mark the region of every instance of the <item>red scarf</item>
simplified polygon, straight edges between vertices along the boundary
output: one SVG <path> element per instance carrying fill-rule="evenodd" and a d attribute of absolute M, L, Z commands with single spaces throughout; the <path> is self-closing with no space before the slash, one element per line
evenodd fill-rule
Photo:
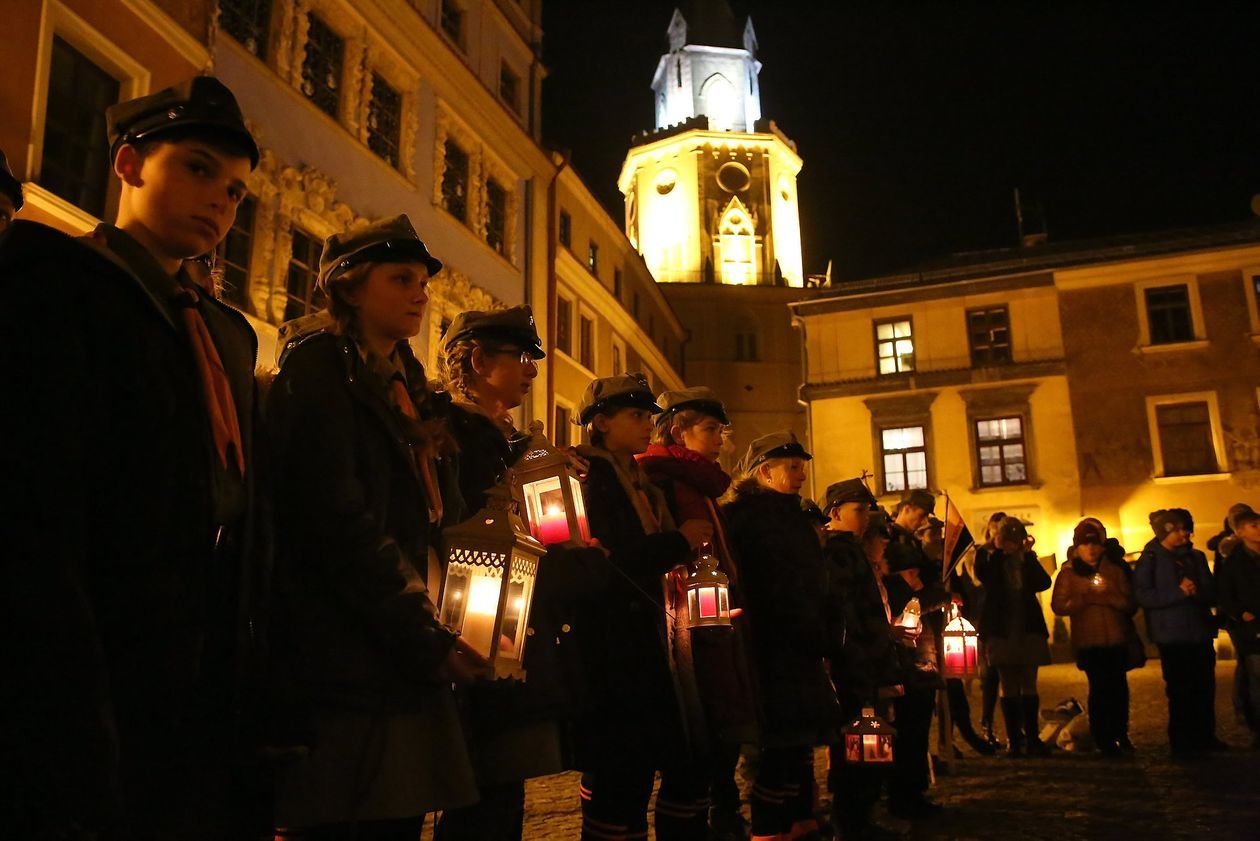
<path fill-rule="evenodd" d="M 193 352 L 202 384 L 208 417 L 216 450 L 222 466 L 226 469 L 230 452 L 241 477 L 245 474 L 242 439 L 236 409 L 229 382 L 219 354 L 198 307 L 199 294 L 191 288 L 185 288 L 175 300 Z"/>

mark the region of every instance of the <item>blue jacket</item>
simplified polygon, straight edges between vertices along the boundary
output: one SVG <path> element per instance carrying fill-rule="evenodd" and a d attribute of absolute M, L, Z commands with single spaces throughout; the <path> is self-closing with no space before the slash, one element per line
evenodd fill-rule
<path fill-rule="evenodd" d="M 1136 599 L 1146 612 L 1148 634 L 1155 644 L 1204 642 L 1216 638 L 1218 629 L 1210 608 L 1215 602 L 1215 585 L 1204 554 L 1188 544 L 1176 550 L 1168 550 L 1158 540 L 1152 539 L 1143 550 L 1135 570 L 1133 582 Z M 1183 578 L 1191 578 L 1197 587 L 1195 596 L 1186 596 L 1179 584 Z"/>

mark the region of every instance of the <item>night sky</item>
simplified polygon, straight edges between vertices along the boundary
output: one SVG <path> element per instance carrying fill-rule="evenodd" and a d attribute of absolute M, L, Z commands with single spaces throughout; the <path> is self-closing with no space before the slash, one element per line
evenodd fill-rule
<path fill-rule="evenodd" d="M 762 111 L 797 143 L 804 162 L 799 188 L 807 273 L 821 273 L 831 258 L 838 280 L 890 273 L 945 254 L 1011 246 L 1017 239 L 1012 188 L 1043 207 L 1051 241 L 1250 219 L 1251 197 L 1260 191 L 1260 4 L 990 3 L 857 3 L 828 1 L 737 0 L 731 4 L 739 17 L 751 13 L 760 43 Z M 675 3 L 663 1 L 544 0 L 544 138 L 551 147 L 571 150 L 576 168 L 618 221 L 624 216 L 616 179 L 632 134 L 653 127 L 651 80 Z"/>

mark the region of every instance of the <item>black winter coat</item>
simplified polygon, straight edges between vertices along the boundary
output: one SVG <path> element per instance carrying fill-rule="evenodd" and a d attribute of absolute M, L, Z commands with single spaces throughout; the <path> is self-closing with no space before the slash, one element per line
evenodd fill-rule
<path fill-rule="evenodd" d="M 903 678 L 891 634 L 889 618 L 875 573 L 861 543 L 852 532 L 828 532 L 824 551 L 828 573 L 829 626 L 827 655 L 831 663 L 831 674 L 841 695 L 858 698 L 867 703 L 873 701 L 879 687 L 900 684 Z"/>
<path fill-rule="evenodd" d="M 763 741 L 768 745 L 810 745 L 825 742 L 839 717 L 836 696 L 826 672 L 823 659 L 829 652 L 829 632 L 827 586 L 828 575 L 817 533 L 800 508 L 799 496 L 767 490 L 747 479 L 736 486 L 734 499 L 723 508 L 743 585 L 764 716 Z"/>
<path fill-rule="evenodd" d="M 235 726 L 262 621 L 258 599 L 267 575 L 253 544 L 254 433 L 256 336 L 241 314 L 203 294 L 200 308 L 229 378 L 246 455 L 243 509 L 231 523 L 216 523 L 216 457 L 198 371 L 184 330 L 140 276 L 172 284 L 156 262 L 130 237 L 130 264 L 113 253 L 40 224 L 16 221 L 0 239 L 0 328 L 6 399 L 0 415 L 0 496 L 4 501 L 0 532 L 0 838 L 27 838 L 72 822 L 93 830 L 118 819 L 144 828 L 185 826 L 191 768 L 210 775 L 230 764 L 240 736 Z M 227 526 L 216 549 L 217 525 Z"/>
<path fill-rule="evenodd" d="M 1215 575 L 1219 611 L 1240 656 L 1260 654 L 1260 555 L 1253 553 L 1240 541 L 1234 541 L 1216 564 Z M 1242 613 L 1251 613 L 1254 617 L 1249 621 L 1242 619 Z"/>
<path fill-rule="evenodd" d="M 421 693 L 450 692 L 438 669 L 455 639 L 437 620 L 431 594 L 422 584 L 428 572 L 427 553 L 438 534 L 428 520 L 428 502 L 411 447 L 406 420 L 393 404 L 383 377 L 368 368 L 352 340 L 321 331 L 308 337 L 287 352 L 268 397 L 267 419 L 274 455 L 277 556 L 274 607 L 273 671 L 278 685 L 294 702 L 366 712 L 397 712 L 419 708 Z M 402 344 L 410 390 L 419 397 L 424 391 L 424 373 Z M 456 492 L 446 494 L 447 502 L 459 503 Z"/>
<path fill-rule="evenodd" d="M 981 639 L 1013 637 L 1018 634 L 1029 633 L 1048 638 L 1048 632 L 1041 606 L 1035 594 L 1051 587 L 1051 579 L 1034 553 L 1025 551 L 1021 563 L 1022 588 L 1017 591 L 1008 586 L 1007 578 L 1002 568 L 1005 556 L 999 549 L 977 557 L 976 568 L 977 575 L 985 589 L 986 595 L 978 631 Z M 1012 627 L 1012 616 L 1017 606 L 1022 618 L 1022 627 Z"/>
<path fill-rule="evenodd" d="M 630 749 L 640 756 L 646 752 L 662 763 L 683 744 L 678 698 L 669 666 L 661 575 L 687 559 L 690 548 L 684 536 L 676 531 L 648 534 L 610 461 L 590 450 L 583 451 L 591 463 L 583 488 L 590 532 L 610 554 L 608 560 L 616 570 L 608 578 L 606 588 L 579 606 L 576 627 L 587 691 L 579 716 L 579 767 L 586 768 L 592 758 Z"/>

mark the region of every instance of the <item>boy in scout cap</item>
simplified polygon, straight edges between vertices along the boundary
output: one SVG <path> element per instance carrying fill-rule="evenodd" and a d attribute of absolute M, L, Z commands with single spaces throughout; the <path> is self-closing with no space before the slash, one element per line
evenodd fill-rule
<path fill-rule="evenodd" d="M 660 412 L 644 375 L 635 373 L 594 380 L 584 392 L 577 419 L 587 428 L 590 444 L 577 450 L 591 465 L 582 485 L 590 532 L 608 551 L 615 570 L 605 594 L 589 600 L 578 612 L 583 669 L 589 684 L 586 702 L 578 721 L 578 767 L 583 773 L 580 789 L 584 839 L 646 836 L 648 806 L 656 770 L 668 777 L 687 749 L 670 663 L 662 576 L 690 558 L 692 552 L 712 539 L 714 529 L 708 520 L 687 520 L 677 528 L 661 491 L 649 482 L 634 458 L 649 446 L 653 415 Z M 661 838 L 671 837 L 669 826 L 678 817 L 658 806 L 656 825 Z"/>
<path fill-rule="evenodd" d="M 816 833 L 812 748 L 828 742 L 838 714 L 835 694 L 825 670 L 824 660 L 834 628 L 827 614 L 825 559 L 814 528 L 800 506 L 799 490 L 806 477 L 805 464 L 812 457 L 789 430 L 754 439 L 742 461 L 743 477 L 737 481 L 723 510 L 748 605 L 744 618 L 751 632 L 752 654 L 763 715 L 759 738 L 760 758 L 750 800 L 753 837 L 793 837 Z"/>
<path fill-rule="evenodd" d="M 0 797 L 0 836 L 32 838 L 112 831 L 140 837 L 223 838 L 244 836 L 238 715 L 254 672 L 255 641 L 262 625 L 255 601 L 261 570 L 252 558 L 256 337 L 244 317 L 197 284 L 183 262 L 213 250 L 229 230 L 259 152 L 230 91 L 212 76 L 199 78 L 109 108 L 106 114 L 113 170 L 122 183 L 117 219 L 79 240 L 38 223 L 17 221 L 0 240 L 0 335 L 8 370 L 3 469 L 5 556 L 0 611 L 6 618 L 0 660 L 10 665 L 5 680 L 22 692 L 5 694 L 0 713 L 12 738 L 5 747 L 10 783 Z"/>
<path fill-rule="evenodd" d="M 0 232 L 4 232 L 23 205 L 23 194 L 21 182 L 14 175 L 10 167 L 4 152 L 0 149 Z"/>
<path fill-rule="evenodd" d="M 275 478 L 276 584 L 273 666 L 292 700 L 309 715 L 313 737 L 308 760 L 276 769 L 275 812 L 277 824 L 323 838 L 417 838 L 427 812 L 469 806 L 478 796 L 451 686 L 452 678 L 467 683 L 477 662 L 473 650 L 438 621 L 434 604 L 442 573 L 437 553 L 442 525 L 464 519 L 461 497 L 455 484 L 445 396 L 429 391 L 424 370 L 408 344 L 424 324 L 429 278 L 442 269 L 404 214 L 329 237 L 323 246 L 318 282 L 328 301 L 327 317 L 286 330 L 280 369 L 268 396 L 267 415 Z"/>
<path fill-rule="evenodd" d="M 657 803 L 657 834 L 667 822 L 675 825 L 668 837 L 703 837 L 706 824 L 711 822 L 716 835 L 746 834 L 740 810 L 740 794 L 734 776 L 741 745 L 755 738 L 756 713 L 745 629 L 738 619 L 731 629 L 688 629 L 687 625 L 686 583 L 692 564 L 671 571 L 666 586 L 673 623 L 671 655 L 684 701 L 693 760 L 689 767 L 663 776 Z M 729 418 L 720 399 L 710 388 L 702 386 L 663 392 L 656 400 L 663 410 L 655 418 L 652 445 L 637 459 L 653 484 L 662 491 L 676 523 L 696 518 L 712 525 L 715 538 L 709 550 L 730 582 L 728 595 L 732 608 L 743 607 L 743 594 L 736 561 L 727 536 L 727 524 L 716 503 L 729 487 L 731 479 L 718 463 Z"/>

